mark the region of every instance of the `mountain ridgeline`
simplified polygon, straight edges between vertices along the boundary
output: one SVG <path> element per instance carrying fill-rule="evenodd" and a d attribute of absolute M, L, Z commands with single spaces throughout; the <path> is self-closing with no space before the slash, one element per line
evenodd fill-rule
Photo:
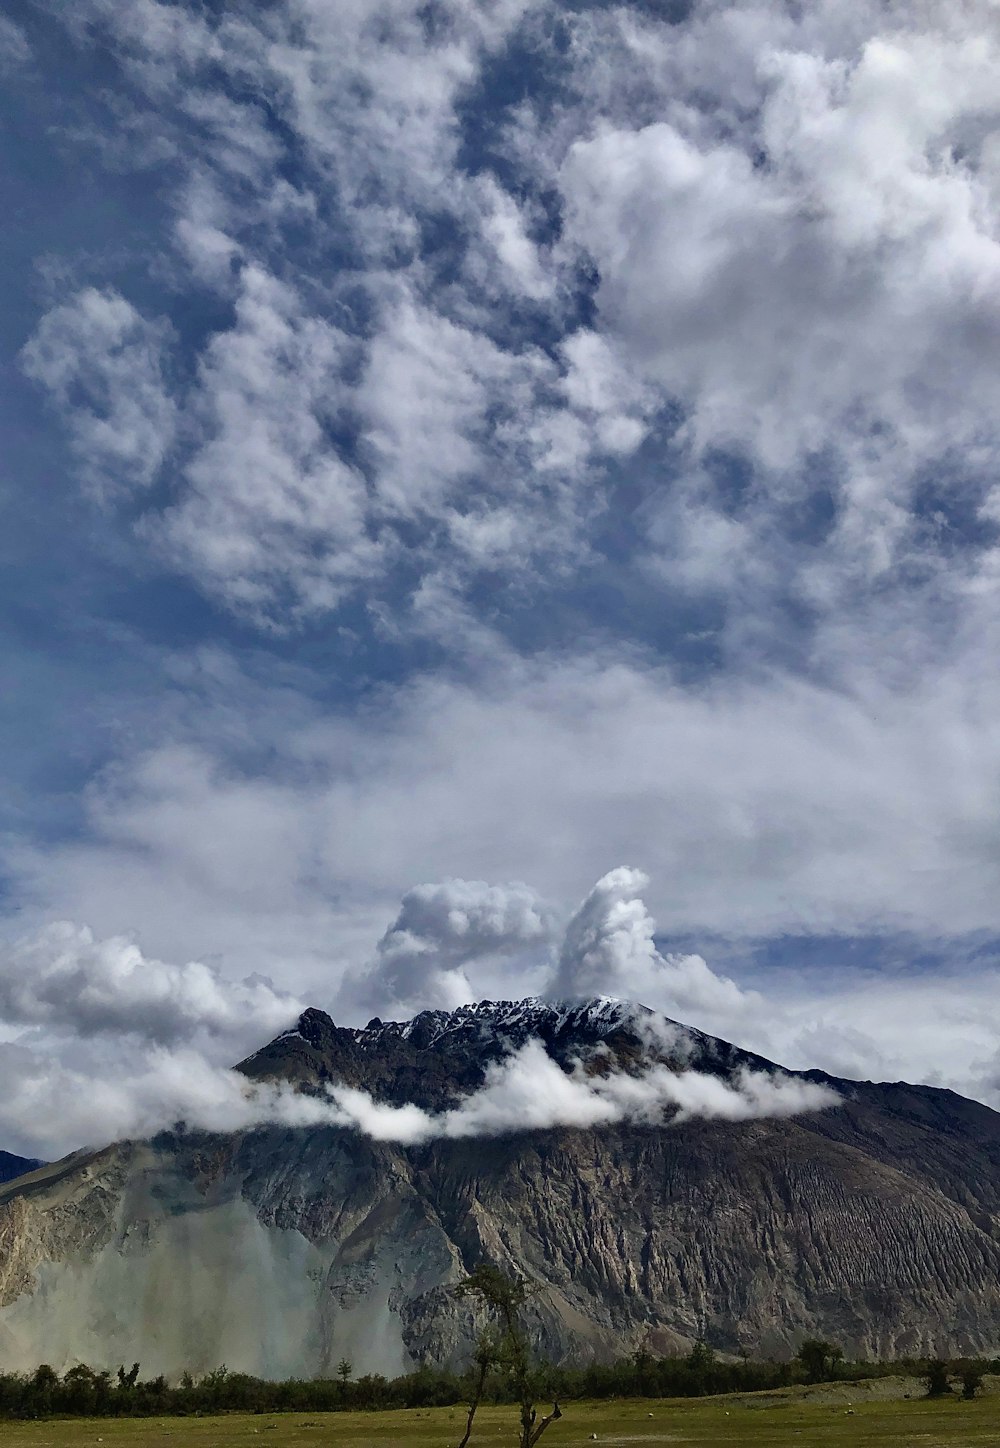
<path fill-rule="evenodd" d="M 221 1364 L 269 1377 L 330 1375 L 345 1356 L 358 1372 L 402 1373 L 423 1362 L 461 1366 L 478 1330 L 474 1305 L 452 1291 L 468 1270 L 484 1259 L 537 1284 L 528 1315 L 537 1352 L 562 1363 L 612 1359 L 630 1351 L 686 1352 L 701 1335 L 721 1351 L 788 1358 L 805 1337 L 831 1337 L 855 1358 L 996 1352 L 1000 1342 L 1000 1114 L 950 1092 L 922 1086 L 849 1082 L 810 1072 L 803 1079 L 832 1087 L 840 1099 L 829 1109 L 746 1120 L 666 1116 L 658 1123 L 551 1128 L 399 1145 L 340 1127 L 268 1127 L 221 1136 L 182 1129 L 68 1158 L 0 1186 L 0 1362 L 7 1369 L 83 1361 L 100 1368 L 140 1359 L 144 1373 L 204 1371 Z M 732 1080 L 743 1070 L 774 1072 L 771 1063 L 636 1006 L 598 1000 L 561 1006 L 534 1001 L 490 1003 L 347 1030 L 316 1009 L 239 1066 L 250 1082 L 289 1082 L 306 1094 L 345 1084 L 384 1102 L 444 1112 L 482 1085 L 487 1068 L 534 1039 L 567 1071 L 640 1073 L 652 1064 Z"/>

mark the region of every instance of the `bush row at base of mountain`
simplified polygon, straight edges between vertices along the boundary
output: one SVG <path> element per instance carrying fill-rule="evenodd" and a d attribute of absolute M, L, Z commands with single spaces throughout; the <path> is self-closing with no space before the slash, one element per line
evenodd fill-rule
<path fill-rule="evenodd" d="M 79 1364 L 60 1374 L 44 1363 L 32 1373 L 0 1373 L 0 1417 L 21 1419 L 70 1416 L 165 1416 L 249 1412 L 377 1410 L 457 1405 L 469 1400 L 471 1377 L 427 1366 L 393 1380 L 374 1373 L 354 1378 L 349 1362 L 340 1363 L 340 1378 L 268 1380 L 220 1367 L 199 1377 L 187 1373 L 174 1385 L 162 1376 L 143 1381 L 138 1363 L 112 1374 Z M 833 1350 L 821 1364 L 805 1343 L 803 1356 L 789 1362 L 722 1359 L 701 1342 L 685 1357 L 658 1357 L 642 1352 L 613 1363 L 574 1368 L 540 1364 L 533 1371 L 535 1396 L 552 1400 L 689 1397 L 773 1389 L 809 1382 L 858 1382 L 864 1379 L 903 1374 L 922 1378 L 929 1396 L 955 1391 L 974 1397 L 986 1373 L 1000 1373 L 1000 1359 L 846 1361 Z M 499 1374 L 488 1386 L 483 1401 L 501 1403 L 512 1401 L 510 1387 Z"/>

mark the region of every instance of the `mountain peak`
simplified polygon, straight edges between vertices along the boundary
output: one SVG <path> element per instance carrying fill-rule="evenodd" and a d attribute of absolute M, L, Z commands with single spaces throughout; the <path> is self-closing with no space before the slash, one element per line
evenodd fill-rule
<path fill-rule="evenodd" d="M 313 1007 L 303 1012 L 297 1023 L 242 1063 L 240 1070 L 251 1078 L 289 1081 L 308 1092 L 334 1082 L 365 1090 L 377 1099 L 398 1104 L 409 1102 L 428 1109 L 443 1110 L 482 1085 L 487 1068 L 533 1040 L 539 1041 L 552 1059 L 568 1070 L 579 1059 L 598 1055 L 618 1069 L 632 1071 L 654 1062 L 728 1075 L 741 1064 L 768 1069 L 772 1064 L 677 1023 L 643 1005 L 606 996 L 549 1001 L 538 997 L 469 1003 L 452 1010 L 425 1010 L 405 1021 L 385 1021 L 376 1017 L 360 1028 L 338 1026 L 329 1014 Z"/>

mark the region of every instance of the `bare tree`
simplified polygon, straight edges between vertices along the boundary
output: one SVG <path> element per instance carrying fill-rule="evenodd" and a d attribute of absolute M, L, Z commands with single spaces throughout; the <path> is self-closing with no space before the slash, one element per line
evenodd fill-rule
<path fill-rule="evenodd" d="M 465 1433 L 457 1448 L 466 1448 L 471 1436 L 474 1420 L 491 1372 L 495 1369 L 506 1374 L 514 1388 L 520 1407 L 520 1448 L 534 1448 L 549 1425 L 562 1416 L 558 1403 L 554 1402 L 551 1412 L 539 1419 L 534 1405 L 528 1347 L 520 1316 L 521 1310 L 531 1295 L 531 1290 L 523 1280 L 508 1277 L 492 1266 L 484 1264 L 474 1270 L 457 1288 L 458 1295 L 478 1297 L 497 1319 L 497 1325 L 484 1331 L 478 1338 L 474 1359 L 476 1369 Z"/>

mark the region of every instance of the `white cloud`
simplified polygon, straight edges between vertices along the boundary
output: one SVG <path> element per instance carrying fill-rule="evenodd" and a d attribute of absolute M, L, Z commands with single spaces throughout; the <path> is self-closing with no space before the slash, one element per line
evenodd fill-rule
<path fill-rule="evenodd" d="M 183 179 L 172 201 L 177 256 L 161 262 L 179 289 L 210 286 L 235 307 L 235 321 L 201 342 L 195 383 L 174 395 L 190 456 L 173 471 L 170 506 L 157 501 L 141 522 L 140 535 L 227 607 L 271 627 L 335 609 L 358 588 L 379 600 L 402 553 L 420 582 L 443 573 L 459 591 L 478 568 L 518 570 L 523 576 L 581 557 L 580 523 L 602 507 L 594 465 L 632 450 L 644 434 L 645 396 L 601 337 L 577 329 L 554 354 L 504 321 L 506 308 L 526 300 L 562 313 L 558 262 L 529 235 L 538 210 L 489 175 L 469 175 L 460 164 L 460 107 L 532 4 L 445 4 L 431 22 L 412 4 L 340 6 L 335 25 L 319 6 L 278 6 L 252 20 L 230 16 L 179 28 L 172 8 L 145 0 L 120 9 L 92 0 L 85 14 L 114 43 L 141 100 L 131 128 L 147 138 L 149 114 L 159 122 Z M 292 187 L 280 164 L 279 130 L 264 123 L 259 103 L 222 93 L 219 72 L 227 70 L 239 92 L 265 96 L 295 149 L 299 183 Z M 454 281 L 441 281 L 425 254 L 428 226 L 454 237 Z M 68 392 L 61 398 L 85 468 L 95 468 L 86 416 Z M 305 233 L 305 265 L 289 232 Z M 351 259 L 317 267 L 316 254 Z M 76 12 L 71 23 L 82 37 L 85 17 Z"/>
<path fill-rule="evenodd" d="M 384 508 L 410 514 L 428 508 L 435 511 L 457 482 L 467 482 L 483 473 L 491 430 L 486 413 L 498 405 L 515 416 L 532 397 L 536 374 L 546 369 L 541 356 L 513 357 L 491 343 L 483 334 L 458 326 L 407 296 L 389 307 L 369 350 L 365 376 L 359 389 L 358 406 L 367 424 L 365 442 L 375 455 L 380 501 Z"/>
<path fill-rule="evenodd" d="M 604 994 L 638 1000 L 643 998 L 656 958 L 653 936 L 654 924 L 638 894 L 650 881 L 642 872 L 626 867 L 619 867 L 602 877 L 581 905 L 569 923 L 561 949 L 557 972 L 550 992 L 557 1000 Z"/>
<path fill-rule="evenodd" d="M 641 1002 L 683 1023 L 701 1023 L 708 1019 L 723 1033 L 736 1032 L 759 1013 L 765 1003 L 756 992 L 742 990 L 734 981 L 711 970 L 701 955 L 659 952 L 654 939 L 656 925 L 640 894 L 650 885 L 649 877 L 634 868 L 618 867 L 600 879 L 568 922 L 547 993 L 554 999 L 588 998 L 597 995 Z"/>
<path fill-rule="evenodd" d="M 89 287 L 47 312 L 20 356 L 26 374 L 46 387 L 67 418 L 71 440 L 89 486 L 102 497 L 154 481 L 173 442 L 176 412 L 165 377 L 165 357 L 171 329 L 165 323 L 148 321 L 118 292 Z"/>
<path fill-rule="evenodd" d="M 398 915 L 379 942 L 371 971 L 353 986 L 353 995 L 362 1008 L 409 1016 L 422 1008 L 452 1009 L 483 996 L 483 963 L 497 961 L 503 974 L 520 975 L 526 966 L 522 956 L 537 957 L 552 932 L 552 912 L 528 886 L 518 883 L 491 885 L 484 882 L 450 879 L 439 883 L 413 887 L 404 895 Z M 470 967 L 474 973 L 475 987 L 470 979 Z"/>
<path fill-rule="evenodd" d="M 756 168 L 744 144 L 699 144 L 665 121 L 630 130 L 609 129 L 572 147 L 563 176 L 575 235 L 594 254 L 601 269 L 601 307 L 606 326 L 623 340 L 636 363 L 692 408 L 691 433 L 698 444 L 751 445 L 767 465 L 782 468 L 847 433 L 882 423 L 923 453 L 959 440 L 990 416 L 996 389 L 985 360 L 1000 321 L 989 303 L 1000 267 L 997 217 L 974 171 L 949 159 L 947 127 L 987 102 L 982 83 L 991 68 L 988 52 L 965 47 L 927 67 L 934 44 L 871 43 L 855 69 L 801 55 L 768 56 L 761 129 L 769 164 Z"/>
<path fill-rule="evenodd" d="M 809 972 L 786 970 L 758 974 L 761 994 L 733 1028 L 740 1043 L 792 1069 L 819 1068 L 846 1078 L 917 1081 L 953 1089 L 1000 1109 L 1000 1009 L 995 1005 L 1000 989 L 1000 970 L 994 958 L 893 972 L 869 968 L 846 969 L 839 962 Z M 705 1028 L 713 1029 L 711 1014 L 706 1013 Z"/>
<path fill-rule="evenodd" d="M 203 1034 L 224 1038 L 228 1050 L 242 1042 L 245 1048 L 289 1024 L 300 1012 L 303 1004 L 259 977 L 238 981 L 225 980 L 215 968 L 197 961 L 178 966 L 145 956 L 133 941 L 120 937 L 97 940 L 90 929 L 59 921 L 37 934 L 0 949 L 0 1019 L 10 1024 L 39 1026 L 84 1035 L 129 1033 L 163 1045 L 176 1045 Z"/>
<path fill-rule="evenodd" d="M 568 1075 L 549 1058 L 539 1042 L 530 1042 L 503 1062 L 489 1066 L 483 1086 L 455 1108 L 443 1114 L 433 1127 L 447 1137 L 477 1136 L 557 1126 L 586 1128 L 624 1121 L 652 1123 L 663 1122 L 665 1113 L 676 1107 L 669 1120 L 680 1121 L 698 1117 L 738 1120 L 769 1116 L 789 1116 L 836 1105 L 837 1095 L 826 1088 L 778 1075 L 744 1072 L 731 1082 L 696 1071 L 677 1071 L 654 1065 L 635 1075 L 619 1072 L 589 1076 L 579 1069 Z"/>
<path fill-rule="evenodd" d="M 277 24 L 284 29 L 261 57 L 278 96 L 286 101 L 286 115 L 320 167 L 333 167 L 347 204 L 375 256 L 384 258 L 398 238 L 392 222 L 423 205 L 450 208 L 455 201 L 448 188 L 462 189 L 463 181 L 454 163 L 459 141 L 455 103 L 476 79 L 483 59 L 501 47 L 531 5 L 522 0 L 446 0 L 430 24 L 419 6 L 391 1 L 374 5 L 352 0 L 334 12 L 314 2 L 279 11 Z"/>
<path fill-rule="evenodd" d="M 480 203 L 483 209 L 482 226 L 484 239 L 491 245 L 506 275 L 507 282 L 515 292 L 534 300 L 544 299 L 552 294 L 555 282 L 551 267 L 546 267 L 538 246 L 531 240 L 523 211 L 514 198 L 500 187 L 495 178 L 488 176 L 480 181 Z M 484 281 L 488 281 L 489 271 L 484 266 Z"/>
<path fill-rule="evenodd" d="M 964 658 L 905 693 L 863 668 L 849 692 L 773 679 L 694 691 L 625 665 L 507 667 L 484 688 L 437 680 L 388 696 L 356 719 L 320 717 L 293 701 L 246 694 L 239 678 L 224 672 L 218 689 L 241 729 L 257 724 L 268 767 L 257 774 L 227 763 L 228 715 L 207 706 L 200 738 L 125 762 L 89 793 L 89 829 L 74 842 L 34 850 L 11 844 L 4 867 L 26 923 L 60 917 L 89 919 L 100 938 L 140 930 L 149 953 L 165 960 L 209 959 L 227 974 L 273 973 L 295 994 L 359 1023 L 400 996 L 407 1006 L 448 1002 L 469 995 L 517 997 L 545 989 L 545 941 L 534 937 L 533 911 L 571 916 L 583 880 L 599 879 L 570 933 L 564 989 L 626 994 L 790 1066 L 877 1077 L 929 1079 L 994 1100 L 993 1059 L 1000 1029 L 993 967 L 951 968 L 871 982 L 836 963 L 799 974 L 728 981 L 710 955 L 658 953 L 652 931 L 750 941 L 773 935 L 885 935 L 900 930 L 946 954 L 954 937 L 999 930 L 994 875 L 996 828 L 987 781 L 1000 773 L 990 722 L 997 710 L 985 634 L 983 667 Z M 460 870 L 482 881 L 528 878 L 543 907 L 518 892 L 516 910 L 486 885 L 432 886 L 397 905 L 409 879 L 460 879 Z M 358 999 L 358 974 L 382 935 L 386 969 L 401 976 L 378 1001 Z M 607 870 L 628 858 L 643 860 L 648 888 L 633 873 Z"/>
<path fill-rule="evenodd" d="M 796 1070 L 821 1069 L 848 1079 L 920 1081 L 950 1088 L 1000 1106 L 1000 1004 L 994 1008 L 1000 976 L 995 960 L 896 973 L 842 964 L 836 941 L 828 947 L 829 963 L 798 970 L 788 966 L 756 969 L 752 989 L 711 968 L 700 954 L 662 954 L 655 944 L 655 923 L 639 894 L 652 883 L 642 872 L 620 866 L 598 882 L 568 923 L 547 993 L 554 998 L 600 995 L 640 1001 L 682 1023 L 692 1025 Z M 644 1025 L 655 1033 L 661 1026 L 655 1015 Z"/>
<path fill-rule="evenodd" d="M 567 911 L 584 881 L 598 879 L 620 861 L 639 858 L 653 881 L 649 904 L 661 930 L 671 935 L 705 930 L 745 938 L 777 933 L 910 931 L 933 937 L 1000 929 L 994 875 L 996 826 L 987 781 L 1000 771 L 991 720 L 1000 705 L 987 663 L 992 645 L 985 634 L 974 655 L 903 690 L 864 667 L 840 689 L 768 676 L 754 683 L 719 680 L 697 690 L 625 663 L 498 665 L 493 677 L 473 685 L 432 678 L 380 698 L 356 717 L 281 712 L 266 723 L 266 768 L 256 773 L 234 765 L 214 742 L 217 714 L 189 718 L 190 744 L 152 748 L 93 785 L 87 837 L 34 852 L 12 845 L 6 869 L 25 900 L 46 916 L 87 919 L 101 935 L 126 933 L 138 924 L 151 949 L 170 960 L 209 952 L 265 972 L 280 958 L 294 986 L 335 981 L 319 964 L 327 954 L 366 959 L 409 882 L 415 879 L 529 880 L 542 897 Z M 244 728 L 269 706 L 251 692 Z M 230 708 L 238 708 L 240 683 L 229 681 Z"/>
<path fill-rule="evenodd" d="M 177 244 L 196 279 L 222 292 L 234 283 L 234 268 L 242 254 L 242 249 L 227 230 L 230 223 L 226 201 L 210 178 L 201 173 L 195 173 L 190 180 L 180 204 L 175 230 Z"/>
<path fill-rule="evenodd" d="M 810 455 L 835 455 L 839 517 L 826 547 L 827 583 L 835 566 L 858 586 L 904 564 L 914 551 L 914 496 L 927 464 L 961 448 L 996 458 L 998 390 L 990 358 L 1000 336 L 1000 197 L 990 156 L 1000 112 L 991 78 L 999 60 L 987 9 L 971 5 L 960 17 L 819 5 L 796 21 L 783 5 L 703 8 L 670 33 L 623 10 L 599 34 L 611 59 L 598 63 L 595 38 L 585 52 L 593 129 L 568 140 L 559 176 L 568 211 L 567 238 L 593 257 L 600 271 L 600 324 L 638 375 L 657 384 L 687 410 L 685 435 L 695 453 L 718 446 L 748 452 L 760 465 L 748 553 L 766 556 L 778 506 L 811 485 Z M 629 59 L 641 78 L 616 101 L 597 79 Z M 677 580 L 691 576 L 692 561 L 683 547 L 675 550 Z M 990 485 L 986 468 L 971 489 L 980 505 Z M 691 538 L 696 570 L 702 527 Z M 943 486 L 969 491 L 969 477 Z"/>
<path fill-rule="evenodd" d="M 224 1067 L 213 1065 L 197 1050 L 152 1048 L 141 1063 L 110 1057 L 74 1065 L 17 1044 L 0 1044 L 0 1078 L 3 1099 L 0 1105 L 0 1129 L 9 1148 L 27 1155 L 50 1157 L 127 1138 L 146 1137 L 184 1121 L 194 1127 L 221 1132 L 234 1131 L 272 1120 L 294 1125 L 320 1124 L 330 1111 L 288 1089 L 261 1087 L 251 1103 L 245 1078 Z"/>
<path fill-rule="evenodd" d="M 332 608 L 352 583 L 378 566 L 380 547 L 366 526 L 364 481 L 357 469 L 344 462 L 328 436 L 337 421 L 341 379 L 352 358 L 348 339 L 328 322 L 304 312 L 294 291 L 254 265 L 243 271 L 233 327 L 212 337 L 203 355 L 197 389 L 189 405 L 201 439 L 184 471 L 191 488 L 157 521 L 147 523 L 147 531 L 160 547 L 197 575 L 203 585 L 240 609 L 265 615 L 276 592 L 292 609 Z"/>
<path fill-rule="evenodd" d="M 417 4 L 281 4 L 255 15 L 185 16 L 154 0 L 89 0 L 66 21 L 79 37 L 95 26 L 124 62 L 140 116 L 161 122 L 180 165 L 174 236 L 198 283 L 232 295 L 234 260 L 250 261 L 236 325 L 206 344 L 201 395 L 190 400 L 208 432 L 169 517 L 150 519 L 147 537 L 170 536 L 173 561 L 230 606 L 269 624 L 335 608 L 356 586 L 381 587 L 387 518 L 420 519 L 421 537 L 405 536 L 420 574 L 505 567 L 531 588 L 556 556 L 570 569 L 582 559 L 614 470 L 680 408 L 688 421 L 672 452 L 641 470 L 673 585 L 703 593 L 710 574 L 739 617 L 748 603 L 746 556 L 757 559 L 755 606 L 787 582 L 807 607 L 828 608 L 911 562 L 942 558 L 914 506 L 922 470 L 960 447 L 978 454 L 974 480 L 941 481 L 989 510 L 997 450 L 1000 229 L 995 40 L 988 3 L 948 12 L 826 0 L 799 13 L 781 2 L 698 6 L 676 24 L 629 4 L 568 13 L 555 46 L 545 4 L 447 2 L 429 19 Z M 711 496 L 674 497 L 681 439 L 693 455 L 720 445 L 753 455 L 760 468 L 751 516 L 734 538 L 731 519 Z M 790 558 L 775 546 L 782 507 L 812 487 L 809 458 L 835 455 L 835 516 L 823 554 Z M 558 81 L 547 106 L 492 109 L 489 66 L 516 37 Z M 100 423 L 110 403 L 103 396 L 69 418 L 84 467 L 102 475 L 110 435 L 133 470 L 154 470 L 163 450 Z M 462 120 L 477 87 L 497 165 L 471 170 Z M 572 299 L 581 257 L 598 266 L 597 316 L 583 327 Z M 993 588 L 996 561 L 985 551 L 972 586 Z M 364 480 L 348 444 L 355 423 L 366 445 Z M 218 416 L 220 385 L 242 397 L 227 421 Z M 563 207 L 562 235 L 545 218 L 542 195 Z M 264 307 L 294 335 L 260 334 Z M 285 174 L 286 148 L 301 180 L 293 187 Z M 135 397 L 135 379 L 121 377 L 122 398 Z"/>

